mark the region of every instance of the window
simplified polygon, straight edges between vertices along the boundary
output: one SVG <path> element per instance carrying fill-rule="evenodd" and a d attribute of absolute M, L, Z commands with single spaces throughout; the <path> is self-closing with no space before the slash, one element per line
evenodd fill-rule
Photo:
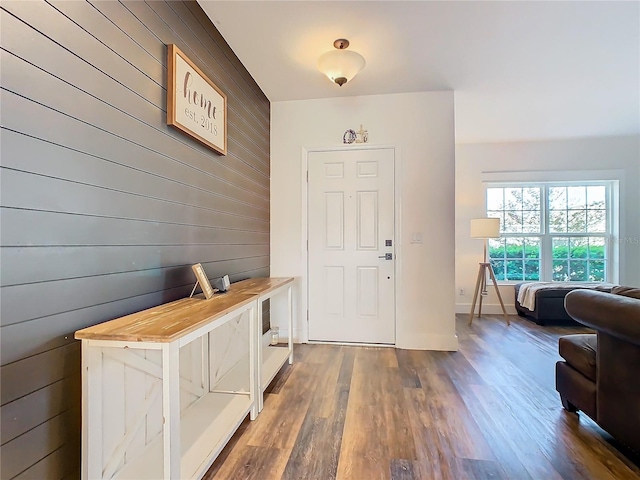
<path fill-rule="evenodd" d="M 489 185 L 486 192 L 487 204 L 487 216 L 501 218 L 501 238 L 489 240 L 489 257 L 498 280 L 521 281 L 608 281 L 608 240 L 610 236 L 611 182 L 590 182 L 578 184 Z"/>

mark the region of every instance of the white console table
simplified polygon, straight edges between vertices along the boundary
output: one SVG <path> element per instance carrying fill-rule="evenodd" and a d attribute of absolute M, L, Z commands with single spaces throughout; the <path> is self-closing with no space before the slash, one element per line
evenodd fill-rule
<path fill-rule="evenodd" d="M 82 419 L 82 479 L 181 479 L 202 477 L 246 416 L 250 413 L 252 420 L 257 413 L 258 317 L 257 295 L 230 292 L 210 299 L 196 298 L 183 299 L 78 331 L 74 337 L 82 340 Z"/>
<path fill-rule="evenodd" d="M 294 278 L 290 277 L 282 278 L 254 278 L 235 283 L 230 286 L 229 293 L 257 295 L 257 332 L 258 360 L 256 378 L 258 382 L 256 386 L 257 394 L 258 412 L 262 411 L 264 404 L 264 391 L 288 359 L 289 364 L 293 364 L 293 325 L 292 302 L 292 289 Z M 261 334 L 261 326 L 263 302 L 268 299 L 284 302 L 280 306 L 286 309 L 288 332 L 287 348 L 270 345 L 270 333 Z M 273 318 L 274 309 L 272 303 L 271 312 Z"/>
<path fill-rule="evenodd" d="M 292 278 L 257 278 L 232 284 L 228 292 L 207 300 L 201 296 L 179 300 L 77 331 L 74 337 L 82 341 L 82 479 L 181 479 L 202 477 L 247 415 L 253 420 L 262 409 L 264 391 L 286 361 L 293 362 Z M 287 348 L 268 345 L 269 334 L 262 336 L 260 328 L 264 301 L 273 298 L 282 303 L 277 310 L 285 308 L 289 327 Z"/>

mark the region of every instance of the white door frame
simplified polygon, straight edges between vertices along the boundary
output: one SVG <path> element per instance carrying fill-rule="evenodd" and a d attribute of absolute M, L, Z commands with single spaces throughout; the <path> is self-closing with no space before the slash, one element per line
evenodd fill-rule
<path fill-rule="evenodd" d="M 392 145 L 380 145 L 360 144 L 355 145 L 332 147 L 301 147 L 301 195 L 302 199 L 301 218 L 301 242 L 303 272 L 301 283 L 301 292 L 305 293 L 301 295 L 303 316 L 302 321 L 302 330 L 298 336 L 302 343 L 309 343 L 309 301 L 308 280 L 309 262 L 308 241 L 308 157 L 311 152 L 329 152 L 359 150 L 368 150 L 391 149 L 394 153 L 394 249 L 395 259 L 394 263 L 395 295 L 394 301 L 395 307 L 395 337 L 397 343 L 398 333 L 398 321 L 401 311 L 398 292 L 400 292 L 402 279 L 401 272 L 401 265 L 402 255 L 401 248 L 402 242 L 400 225 L 401 225 L 401 167 L 400 148 Z M 358 345 L 353 342 L 347 345 Z M 375 346 L 385 346 L 376 344 Z M 335 341 L 330 343 L 337 344 Z"/>

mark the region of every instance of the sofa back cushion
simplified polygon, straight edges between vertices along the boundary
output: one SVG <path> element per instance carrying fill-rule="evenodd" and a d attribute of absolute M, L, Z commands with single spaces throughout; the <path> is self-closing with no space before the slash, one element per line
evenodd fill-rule
<path fill-rule="evenodd" d="M 635 287 L 621 286 L 615 286 L 611 291 L 612 294 L 616 294 L 633 298 L 640 299 L 640 288 Z"/>

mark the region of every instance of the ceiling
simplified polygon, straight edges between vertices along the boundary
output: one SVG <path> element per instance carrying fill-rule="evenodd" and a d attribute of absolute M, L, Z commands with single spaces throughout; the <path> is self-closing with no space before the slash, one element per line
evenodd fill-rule
<path fill-rule="evenodd" d="M 450 1 L 233 1 L 197 0 L 267 96 L 272 102 L 330 97 L 446 90 L 455 91 L 456 143 L 496 142 L 636 134 L 640 131 L 640 3 L 636 2 Z M 342 87 L 333 84 L 316 69 L 318 56 L 332 48 L 333 39 L 344 37 L 351 41 L 351 49 L 365 56 L 367 66 L 354 79 Z"/>

